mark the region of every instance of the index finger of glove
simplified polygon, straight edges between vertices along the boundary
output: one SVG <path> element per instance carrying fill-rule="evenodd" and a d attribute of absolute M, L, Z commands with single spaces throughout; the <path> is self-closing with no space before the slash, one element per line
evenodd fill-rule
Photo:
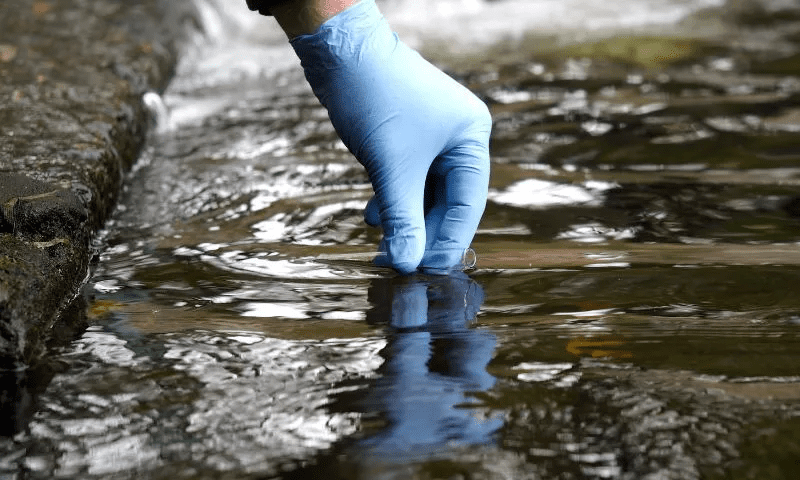
<path fill-rule="evenodd" d="M 445 274 L 455 269 L 462 268 L 462 257 L 472 241 L 485 208 L 488 191 L 489 169 L 488 137 L 484 142 L 480 139 L 465 143 L 441 155 L 434 163 L 435 174 L 438 178 L 434 186 L 432 206 L 426 216 L 427 243 L 426 250 L 420 265 L 425 272 L 435 274 Z"/>

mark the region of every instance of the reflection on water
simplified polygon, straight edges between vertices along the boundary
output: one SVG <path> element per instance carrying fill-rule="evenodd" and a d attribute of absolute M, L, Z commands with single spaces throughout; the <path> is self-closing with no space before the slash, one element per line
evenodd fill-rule
<path fill-rule="evenodd" d="M 495 350 L 495 337 L 490 332 L 469 328 L 482 303 L 483 291 L 479 284 L 463 275 L 449 277 L 380 279 L 373 282 L 369 298 L 381 298 L 367 317 L 376 322 L 388 322 L 393 331 L 382 354 L 386 360 L 380 371 L 383 375 L 371 387 L 363 401 L 369 408 L 384 412 L 386 425 L 379 431 L 358 444 L 356 456 L 365 455 L 404 461 L 416 457 L 424 458 L 441 448 L 457 443 L 468 445 L 490 443 L 492 433 L 502 425 L 502 417 L 479 418 L 477 410 L 463 407 L 470 403 L 467 393 L 486 391 L 494 385 L 494 378 L 485 370 Z"/>
<path fill-rule="evenodd" d="M 148 472 L 157 478 L 190 477 L 197 471 L 211 476 L 227 472 L 271 472 L 284 463 L 304 458 L 356 429 L 359 415 L 329 413 L 324 410 L 335 383 L 369 378 L 381 361 L 377 354 L 385 342 L 378 338 L 314 341 L 293 341 L 276 339 L 249 332 L 196 330 L 191 332 L 142 335 L 139 331 L 116 330 L 110 327 L 89 329 L 64 360 L 73 364 L 69 374 L 57 377 L 44 397 L 44 406 L 30 425 L 30 436 L 37 440 L 24 460 L 34 476 L 45 478 L 106 478 L 117 473 L 137 477 L 135 471 Z"/>
<path fill-rule="evenodd" d="M 800 114 L 800 11 L 794 1 L 685 2 L 681 0 L 623 1 L 596 6 L 584 2 L 439 0 L 426 17 L 413 2 L 387 0 L 383 5 L 398 29 L 489 104 L 494 120 L 490 201 L 474 243 L 479 265 L 468 276 L 400 278 L 370 263 L 380 236 L 363 223 L 361 212 L 371 193 L 366 176 L 341 144 L 273 23 L 202 1 L 208 41 L 199 41 L 163 99 L 167 115 L 128 179 L 124 200 L 98 244 L 100 252 L 88 289 L 88 328 L 58 350 L 40 372 L 24 372 L 16 386 L 21 398 L 13 429 L 0 439 L 0 474 L 9 478 L 797 478 L 800 443 L 800 202 Z M 462 41 L 444 47 L 438 41 L 477 24 L 488 25 L 470 50 Z"/>

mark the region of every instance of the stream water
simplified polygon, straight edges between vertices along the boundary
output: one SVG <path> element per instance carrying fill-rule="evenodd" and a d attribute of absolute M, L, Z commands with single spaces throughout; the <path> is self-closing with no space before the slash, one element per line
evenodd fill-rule
<path fill-rule="evenodd" d="M 218 3 L 198 0 L 204 27 L 163 99 L 167 110 L 127 182 L 124 199 L 98 242 L 98 258 L 87 288 L 89 327 L 52 355 L 52 374 L 42 386 L 28 422 L 0 443 L 0 477 L 9 479 L 80 478 L 576 479 L 798 478 L 800 474 L 800 90 L 800 7 L 792 0 L 735 1 L 631 0 L 598 3 L 573 0 L 451 0 L 380 3 L 402 37 L 489 103 L 493 117 L 491 198 L 474 244 L 478 266 L 461 277 L 399 277 L 370 263 L 380 233 L 364 225 L 360 214 L 372 191 L 361 168 L 344 148 L 306 84 L 293 53 L 271 20 Z"/>

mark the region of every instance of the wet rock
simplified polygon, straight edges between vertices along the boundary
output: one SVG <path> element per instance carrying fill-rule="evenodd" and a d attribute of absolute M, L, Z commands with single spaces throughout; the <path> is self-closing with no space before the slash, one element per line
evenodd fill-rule
<path fill-rule="evenodd" d="M 68 238 L 57 238 L 44 242 L 29 241 L 10 234 L 1 234 L 0 239 L 0 347 L 3 353 L 0 368 L 8 370 L 22 364 L 30 364 L 41 357 L 53 326 L 62 310 L 68 306 L 86 275 L 89 261 L 88 249 L 85 244 L 78 244 Z"/>
<path fill-rule="evenodd" d="M 56 323 L 77 294 L 88 273 L 91 237 L 112 211 L 126 171 L 137 158 L 151 120 L 142 98 L 147 92 L 163 90 L 173 71 L 184 26 L 193 23 L 190 2 L 89 0 L 7 0 L 0 21 L 0 135 L 0 370 L 31 364 L 40 358 Z"/>
<path fill-rule="evenodd" d="M 81 233 L 88 218 L 88 211 L 77 195 L 69 190 L 58 188 L 44 182 L 33 180 L 23 175 L 0 173 L 0 204 L 2 208 L 2 217 L 0 217 L 0 232 L 14 235 L 40 242 L 45 242 L 58 238 L 70 238 Z"/>

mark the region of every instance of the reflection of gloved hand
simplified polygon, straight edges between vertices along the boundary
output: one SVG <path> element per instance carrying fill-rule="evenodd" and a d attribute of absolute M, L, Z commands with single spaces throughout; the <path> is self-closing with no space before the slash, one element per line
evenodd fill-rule
<path fill-rule="evenodd" d="M 314 34 L 297 36 L 291 42 L 300 60 L 313 91 L 325 107 L 339 136 L 367 171 L 375 192 L 365 211 L 366 223 L 383 226 L 384 238 L 380 248 L 388 254 L 380 261 L 406 275 L 420 267 L 428 273 L 448 273 L 453 267 L 460 267 L 463 253 L 472 240 L 484 209 L 488 190 L 490 116 L 485 105 L 467 89 L 426 61 L 396 37 L 372 0 L 362 0 L 324 23 Z"/>
<path fill-rule="evenodd" d="M 388 424 L 362 441 L 359 446 L 372 454 L 389 455 L 402 460 L 405 456 L 419 454 L 425 456 L 450 447 L 455 443 L 469 445 L 490 443 L 494 434 L 503 424 L 502 416 L 498 414 L 481 419 L 476 410 L 464 407 L 474 402 L 473 393 L 491 388 L 496 381 L 486 368 L 493 355 L 497 339 L 488 331 L 470 328 L 483 300 L 483 291 L 480 285 L 461 272 L 453 272 L 448 276 L 415 276 L 374 279 L 371 291 L 377 316 L 368 315 L 381 322 L 389 321 L 392 330 L 387 345 L 380 353 L 386 360 L 381 369 L 382 377 L 375 382 L 363 400 L 371 411 L 378 411 L 385 415 Z"/>
<path fill-rule="evenodd" d="M 391 327 L 401 330 L 423 327 L 428 331 L 449 333 L 465 331 L 475 319 L 484 299 L 483 288 L 463 272 L 453 272 L 449 277 L 443 277 L 419 275 L 390 281 L 389 290 L 382 292 L 382 301 L 392 300 L 389 306 L 389 323 Z"/>

